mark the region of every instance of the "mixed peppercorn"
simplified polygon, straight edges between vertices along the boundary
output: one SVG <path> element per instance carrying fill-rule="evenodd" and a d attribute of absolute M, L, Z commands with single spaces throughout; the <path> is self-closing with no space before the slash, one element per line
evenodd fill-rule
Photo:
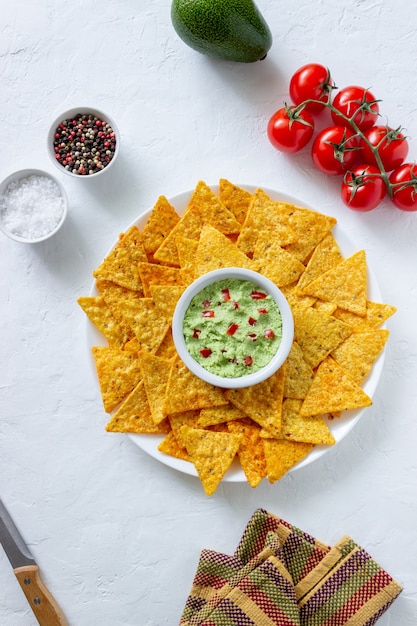
<path fill-rule="evenodd" d="M 54 150 L 57 161 L 66 169 L 74 174 L 82 176 L 94 174 L 101 171 L 110 163 L 114 156 L 116 148 L 116 134 L 109 123 L 92 114 L 80 114 L 72 118 L 64 120 L 57 127 L 54 137 Z"/>

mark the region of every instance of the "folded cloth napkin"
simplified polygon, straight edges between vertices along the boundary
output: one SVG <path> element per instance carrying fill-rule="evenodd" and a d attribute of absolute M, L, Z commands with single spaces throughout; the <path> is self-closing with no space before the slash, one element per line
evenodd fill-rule
<path fill-rule="evenodd" d="M 304 532 L 262 509 L 258 509 L 250 519 L 235 552 L 232 556 L 205 549 L 201 553 L 197 571 L 180 622 L 180 626 L 372 626 L 389 607 L 402 590 L 401 586 L 375 562 L 369 554 L 349 537 L 344 537 L 333 547 L 326 545 Z"/>

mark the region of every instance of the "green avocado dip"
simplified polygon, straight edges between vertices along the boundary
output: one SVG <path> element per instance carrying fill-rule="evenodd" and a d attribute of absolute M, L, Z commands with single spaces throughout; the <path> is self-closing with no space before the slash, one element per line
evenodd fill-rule
<path fill-rule="evenodd" d="M 280 310 L 272 296 L 252 281 L 236 279 L 223 279 L 207 286 L 194 296 L 184 316 L 183 331 L 185 342 L 190 355 L 203 367 L 210 372 L 222 377 L 233 378 L 251 374 L 261 369 L 269 363 L 279 348 L 282 337 L 282 320 Z"/>

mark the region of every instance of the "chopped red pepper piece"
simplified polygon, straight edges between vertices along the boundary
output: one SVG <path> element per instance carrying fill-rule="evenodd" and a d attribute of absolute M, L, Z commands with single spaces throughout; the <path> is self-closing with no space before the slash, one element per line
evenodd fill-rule
<path fill-rule="evenodd" d="M 238 302 L 234 301 L 233 306 L 234 306 L 234 310 L 236 310 L 240 307 L 239 306 Z"/>
<path fill-rule="evenodd" d="M 249 317 L 248 320 L 249 325 L 253 326 L 256 325 L 257 321 L 255 318 L 251 317 Z"/>
<path fill-rule="evenodd" d="M 253 357 L 249 355 L 244 357 L 244 365 L 247 366 L 251 366 L 253 363 Z"/>
<path fill-rule="evenodd" d="M 268 313 L 267 309 L 263 308 L 258 308 L 258 312 L 263 315 Z"/>
<path fill-rule="evenodd" d="M 253 291 L 250 295 L 252 299 L 257 300 L 263 299 L 267 298 L 267 294 L 263 292 L 257 291 Z"/>
<path fill-rule="evenodd" d="M 234 323 L 231 323 L 229 327 L 226 332 L 226 334 L 231 336 L 235 334 L 235 333 L 238 329 L 239 328 L 238 324 Z"/>
<path fill-rule="evenodd" d="M 200 353 L 203 358 L 207 358 L 212 354 L 212 350 L 210 349 L 205 348 L 200 350 Z"/>
<path fill-rule="evenodd" d="M 222 290 L 222 293 L 223 301 L 230 301 L 231 298 L 229 289 L 227 288 L 226 288 Z"/>
<path fill-rule="evenodd" d="M 202 317 L 207 318 L 211 318 L 215 317 L 215 313 L 214 310 L 206 310 L 202 312 Z"/>
<path fill-rule="evenodd" d="M 257 337 L 256 333 L 249 333 L 247 336 L 251 338 L 252 341 L 256 341 Z"/>
<path fill-rule="evenodd" d="M 198 339 L 200 334 L 201 334 L 201 329 L 199 329 L 195 328 L 193 332 L 193 337 L 194 339 Z"/>
<path fill-rule="evenodd" d="M 273 330 L 271 329 L 266 329 L 264 332 L 264 337 L 267 339 L 273 339 L 275 336 L 275 334 Z"/>
<path fill-rule="evenodd" d="M 202 302 L 202 306 L 206 309 L 210 306 L 211 306 L 211 301 L 209 300 L 205 300 Z"/>

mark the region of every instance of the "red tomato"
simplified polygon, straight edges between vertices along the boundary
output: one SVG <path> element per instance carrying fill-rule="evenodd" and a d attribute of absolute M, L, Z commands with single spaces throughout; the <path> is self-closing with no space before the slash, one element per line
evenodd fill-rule
<path fill-rule="evenodd" d="M 353 132 L 347 128 L 340 126 L 331 126 L 321 131 L 316 137 L 313 143 L 311 152 L 313 161 L 317 168 L 329 175 L 341 175 L 351 168 L 356 160 L 358 152 L 358 141 Z"/>
<path fill-rule="evenodd" d="M 391 200 L 396 207 L 404 211 L 417 211 L 417 165 L 414 163 L 404 163 L 397 169 L 392 172 L 389 179 L 390 183 L 396 186 L 392 190 L 392 195 Z"/>
<path fill-rule="evenodd" d="M 328 69 L 323 65 L 314 63 L 310 63 L 298 69 L 292 77 L 290 81 L 289 90 L 290 96 L 294 104 L 298 105 L 307 100 L 329 101 L 329 95 L 334 85 Z M 307 110 L 313 113 L 317 113 L 323 110 L 324 105 L 317 102 L 309 102 L 306 106 Z"/>
<path fill-rule="evenodd" d="M 364 161 L 372 165 L 378 166 L 375 156 L 369 144 L 376 148 L 385 171 L 388 172 L 400 166 L 404 161 L 408 153 L 408 143 L 404 136 L 400 131 L 400 129 L 394 130 L 387 126 L 374 126 L 364 132 L 364 137 L 360 141 L 361 155 Z"/>
<path fill-rule="evenodd" d="M 346 206 L 354 210 L 365 212 L 373 210 L 380 204 L 386 193 L 386 185 L 380 174 L 380 170 L 372 165 L 365 164 L 361 164 L 354 167 L 346 173 L 341 188 L 341 197 Z"/>
<path fill-rule="evenodd" d="M 314 129 L 314 121 L 311 114 L 304 109 L 298 112 L 295 111 L 296 107 L 292 106 L 291 107 L 285 106 L 274 113 L 270 119 L 268 124 L 267 131 L 268 137 L 274 147 L 283 152 L 293 153 L 299 151 L 307 145 L 313 135 Z"/>
<path fill-rule="evenodd" d="M 346 117 L 339 116 L 335 111 L 330 111 L 334 124 L 351 127 L 349 120 L 352 120 L 360 130 L 364 131 L 374 125 L 377 119 L 379 111 L 379 106 L 372 93 L 363 87 L 355 86 L 349 86 L 340 90 L 333 100 L 333 106 Z"/>

